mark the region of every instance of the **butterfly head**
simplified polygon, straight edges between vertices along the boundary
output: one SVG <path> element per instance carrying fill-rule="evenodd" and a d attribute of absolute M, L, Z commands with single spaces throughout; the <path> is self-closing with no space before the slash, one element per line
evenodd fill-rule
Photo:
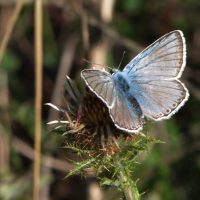
<path fill-rule="evenodd" d="M 118 71 L 119 73 L 119 70 L 114 68 L 112 68 L 111 70 L 110 68 L 110 73 L 113 75 L 117 73 Z"/>

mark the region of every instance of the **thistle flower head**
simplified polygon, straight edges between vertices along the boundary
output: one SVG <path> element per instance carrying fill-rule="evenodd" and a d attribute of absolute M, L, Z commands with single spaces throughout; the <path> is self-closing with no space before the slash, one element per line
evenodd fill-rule
<path fill-rule="evenodd" d="M 73 144 L 82 148 L 91 150 L 96 154 L 110 154 L 112 155 L 119 151 L 119 148 L 116 142 L 117 138 L 122 137 L 127 140 L 134 140 L 136 135 L 130 135 L 130 134 L 116 128 L 111 119 L 109 113 L 108 109 L 104 103 L 93 94 L 87 87 L 84 94 L 81 93 L 74 81 L 67 77 L 65 84 L 65 90 L 64 94 L 66 101 L 66 107 L 62 108 L 52 104 L 47 104 L 64 114 L 62 115 L 61 120 L 51 122 L 48 124 L 56 123 L 59 125 L 54 129 L 58 131 L 62 129 L 63 133 L 62 133 L 67 139 L 67 143 Z"/>
<path fill-rule="evenodd" d="M 93 94 L 90 90 L 86 88 L 85 93 L 81 93 L 74 81 L 67 77 L 65 85 L 65 94 L 66 104 L 65 108 L 59 108 L 59 107 L 48 102 L 48 105 L 64 114 L 62 116 L 59 120 L 51 121 L 49 124 L 57 124 L 54 130 L 62 133 L 66 140 L 66 148 L 76 151 L 82 160 L 75 163 L 75 167 L 68 175 L 68 176 L 79 173 L 89 168 L 95 169 L 97 175 L 103 185 L 116 185 L 117 183 L 119 188 L 126 193 L 127 185 L 136 199 L 140 199 L 140 195 L 137 189 L 136 183 L 132 179 L 132 174 L 135 170 L 136 165 L 138 165 L 137 156 L 148 149 L 148 144 L 158 142 L 160 142 L 141 133 L 136 135 L 125 132 L 116 128 L 110 117 L 108 109 L 102 101 Z M 111 175 L 108 177 L 102 176 L 102 173 L 106 170 Z"/>

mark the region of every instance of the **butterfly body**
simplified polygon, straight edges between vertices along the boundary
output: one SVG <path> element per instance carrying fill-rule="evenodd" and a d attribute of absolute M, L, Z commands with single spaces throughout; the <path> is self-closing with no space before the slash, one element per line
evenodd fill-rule
<path fill-rule="evenodd" d="M 139 119 L 143 116 L 142 111 L 139 104 L 138 103 L 133 92 L 133 91 L 137 91 L 136 85 L 131 85 L 130 79 L 128 77 L 126 73 L 126 72 L 117 71 L 116 73 L 112 74 L 112 78 L 115 85 L 117 92 L 118 90 L 119 97 L 121 100 L 123 105 L 127 107 L 130 112 L 131 116 L 136 117 L 136 114 L 139 118 Z"/>
<path fill-rule="evenodd" d="M 90 69 L 81 71 L 81 74 L 90 90 L 94 93 L 105 103 L 109 110 L 110 115 L 115 125 L 119 128 L 128 132 L 138 133 L 142 128 L 143 124 L 143 117 L 145 116 L 156 121 L 170 118 L 173 114 L 177 112 L 182 105 L 187 101 L 189 94 L 184 84 L 179 79 L 181 76 L 185 66 L 186 54 L 185 40 L 181 31 L 173 31 L 165 35 L 149 46 L 129 62 L 122 71 L 114 70 L 113 75 L 103 70 L 96 70 Z"/>
<path fill-rule="evenodd" d="M 128 79 L 125 77 L 123 72 L 117 71 L 119 72 L 117 72 L 113 74 L 112 73 L 112 78 L 114 82 L 114 83 L 118 89 L 119 90 L 123 93 L 126 93 L 130 91 L 130 87 L 129 83 L 130 84 Z"/>

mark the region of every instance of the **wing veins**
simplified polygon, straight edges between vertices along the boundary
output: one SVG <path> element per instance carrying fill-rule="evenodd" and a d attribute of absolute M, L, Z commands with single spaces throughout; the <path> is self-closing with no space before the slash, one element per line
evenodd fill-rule
<path fill-rule="evenodd" d="M 181 46 L 183 45 L 177 44 L 176 45 L 168 47 L 169 48 L 163 48 L 166 46 L 163 45 L 160 49 L 159 47 L 156 51 L 152 52 L 155 53 L 159 50 L 163 49 L 163 51 L 159 51 L 161 52 L 159 54 L 163 53 L 165 51 L 172 49 L 172 48 Z M 168 45 L 168 44 L 167 43 L 167 45 Z"/>
<path fill-rule="evenodd" d="M 170 107 L 166 107 L 164 103 L 163 105 L 160 101 L 156 101 L 156 99 L 149 95 L 148 98 L 146 98 L 146 97 L 147 96 L 143 95 L 142 94 L 143 98 L 148 99 L 149 98 L 151 100 L 162 108 L 163 106 L 166 110 L 167 109 Z M 171 101 L 172 103 L 176 101 Z M 159 110 L 160 110 L 160 109 L 159 108 Z M 162 113 L 163 113 L 163 112 L 162 111 Z"/>
<path fill-rule="evenodd" d="M 157 45 L 155 46 L 157 47 L 155 49 L 153 48 L 151 50 L 148 54 L 143 54 L 145 55 L 140 58 L 138 58 L 137 62 L 131 67 L 130 68 L 128 72 L 126 73 L 129 73 L 135 65 L 137 65 L 140 61 L 141 60 L 148 56 L 149 55 L 156 52 L 157 51 L 161 48 L 162 48 L 168 44 L 169 44 L 177 39 L 178 38 L 175 38 L 173 39 L 166 43 L 166 41 L 162 46 L 158 47 L 159 45 L 163 40 L 162 40 L 156 44 L 155 42 L 155 44 L 154 43 L 147 48 L 149 49 L 145 49 L 143 52 L 147 51 L 152 47 L 153 47 L 153 45 Z M 137 57 L 138 56 L 134 57 L 137 58 Z"/>
<path fill-rule="evenodd" d="M 151 83 L 149 83 L 153 81 L 149 81 L 148 80 L 148 85 L 157 86 L 164 88 L 174 89 L 177 90 L 182 90 L 178 88 L 168 87 L 170 86 L 164 86 L 156 84 Z M 144 83 L 140 82 L 137 84 L 146 85 L 147 83 Z"/>
<path fill-rule="evenodd" d="M 102 77 L 102 75 L 100 75 L 97 73 L 93 74 L 94 75 L 90 74 L 92 75 L 87 75 L 87 78 L 92 78 L 98 76 Z M 103 74 L 106 75 L 106 78 L 110 78 L 107 74 Z"/>
<path fill-rule="evenodd" d="M 175 54 L 176 53 L 181 53 L 182 51 L 178 52 L 174 52 L 166 54 L 159 56 L 155 59 L 152 61 L 155 61 L 161 58 L 166 56 Z M 148 63 L 143 66 L 143 67 L 138 68 L 133 72 L 137 72 L 139 70 L 143 69 L 148 65 L 153 63 L 155 62 L 150 63 L 152 62 L 148 62 Z"/>
<path fill-rule="evenodd" d="M 112 87 L 112 94 L 111 92 L 112 95 L 110 95 L 110 98 L 112 98 L 114 92 L 114 87 Z M 110 99 L 109 99 L 110 101 L 112 100 Z"/>

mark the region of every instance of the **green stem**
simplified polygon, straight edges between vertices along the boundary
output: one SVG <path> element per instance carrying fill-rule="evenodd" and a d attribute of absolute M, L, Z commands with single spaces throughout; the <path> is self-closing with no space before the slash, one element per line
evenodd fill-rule
<path fill-rule="evenodd" d="M 140 200 L 140 196 L 139 192 L 137 188 L 136 182 L 133 180 L 132 179 L 131 173 L 129 171 L 126 167 L 121 164 L 119 160 L 118 159 L 117 163 L 120 169 L 121 169 L 119 175 L 119 181 L 121 184 L 121 188 L 123 191 L 126 198 L 126 200 Z"/>

